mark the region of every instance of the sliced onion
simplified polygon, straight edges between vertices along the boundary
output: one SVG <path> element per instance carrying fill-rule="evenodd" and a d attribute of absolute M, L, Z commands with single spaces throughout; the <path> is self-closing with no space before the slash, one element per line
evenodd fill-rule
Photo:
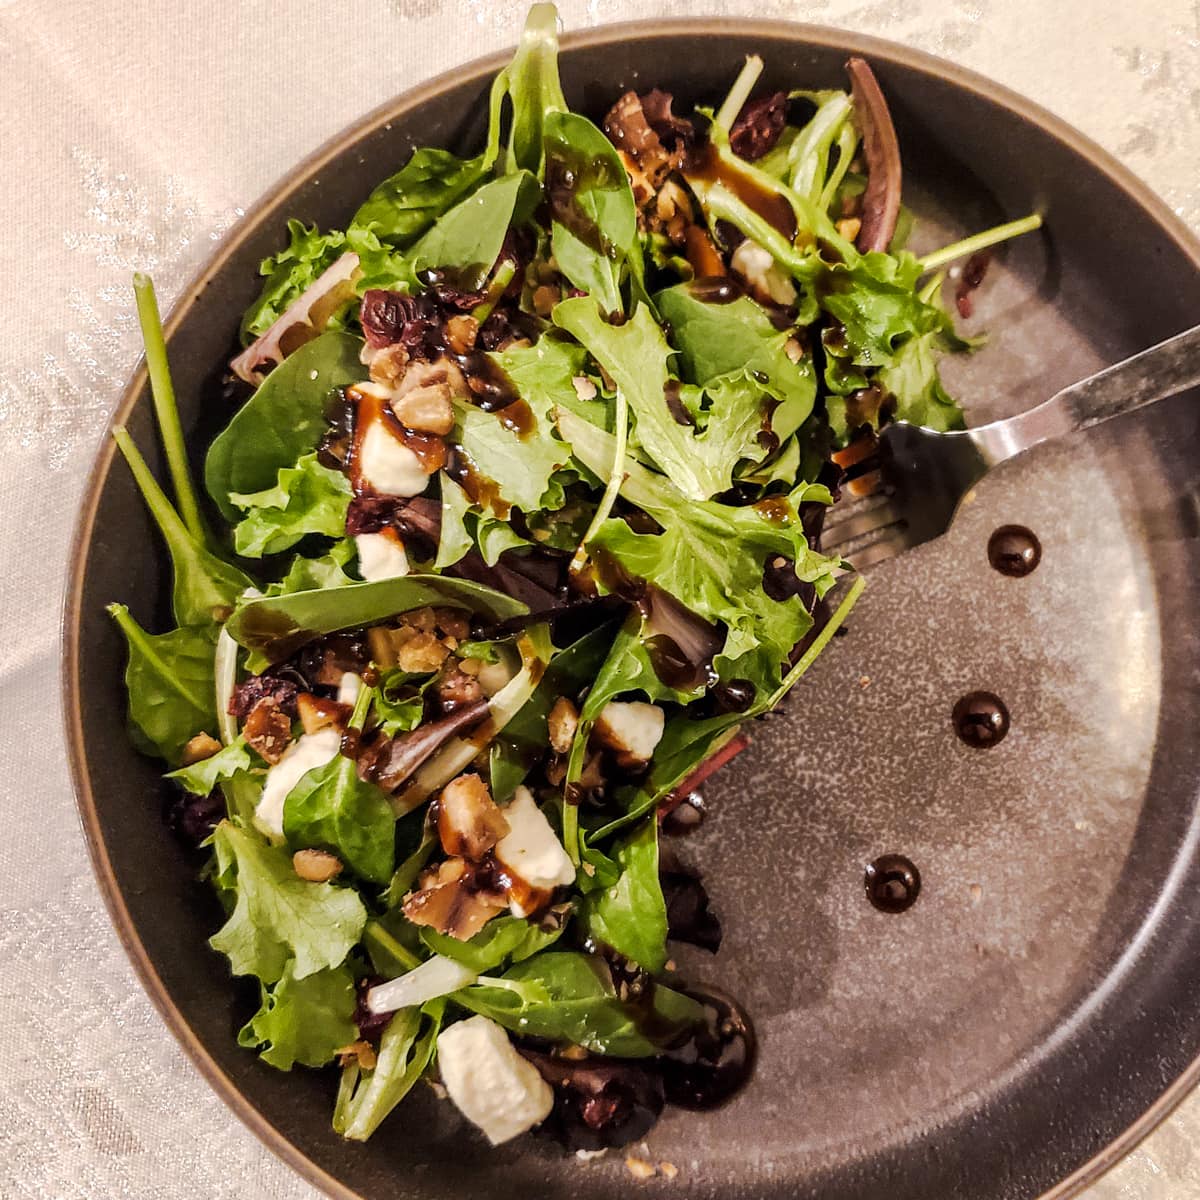
<path fill-rule="evenodd" d="M 401 977 L 373 987 L 367 992 L 366 1007 L 372 1014 L 386 1014 L 400 1009 L 418 1006 L 430 1000 L 456 991 L 476 981 L 477 973 L 446 956 L 436 955 Z"/>

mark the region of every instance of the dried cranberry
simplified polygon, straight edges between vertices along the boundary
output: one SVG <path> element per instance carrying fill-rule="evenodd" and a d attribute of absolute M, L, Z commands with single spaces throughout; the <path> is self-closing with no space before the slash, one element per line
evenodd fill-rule
<path fill-rule="evenodd" d="M 209 837 L 215 827 L 224 817 L 226 812 L 224 799 L 218 790 L 202 797 L 181 791 L 171 795 L 166 804 L 164 817 L 168 826 L 184 844 L 191 848 L 197 848 Z"/>
<path fill-rule="evenodd" d="M 673 154 L 685 151 L 693 145 L 696 139 L 696 130 L 691 121 L 677 116 L 672 112 L 673 96 L 669 93 L 656 88 L 639 97 L 646 120 L 666 149 Z"/>
<path fill-rule="evenodd" d="M 275 701 L 282 710 L 290 716 L 296 716 L 296 697 L 299 689 L 296 683 L 271 672 L 249 677 L 235 687 L 228 706 L 228 713 L 243 721 L 260 700 L 268 697 Z"/>
<path fill-rule="evenodd" d="M 366 996 L 369 989 L 385 981 L 379 976 L 367 976 L 358 980 L 356 985 L 357 1001 L 353 1017 L 361 1038 L 373 1044 L 378 1045 L 383 1032 L 391 1019 L 392 1013 L 375 1014 L 367 1007 Z"/>
<path fill-rule="evenodd" d="M 732 150 L 745 160 L 752 161 L 762 158 L 772 149 L 779 139 L 786 124 L 788 98 L 786 92 L 781 91 L 748 102 L 743 108 L 730 130 L 729 138 Z"/>
<path fill-rule="evenodd" d="M 375 350 L 396 343 L 403 344 L 412 356 L 427 357 L 436 350 L 440 331 L 437 306 L 433 297 L 423 293 L 414 296 L 380 289 L 371 289 L 364 293 L 360 311 L 360 319 L 368 345 Z"/>
<path fill-rule="evenodd" d="M 694 872 L 679 867 L 660 870 L 660 881 L 667 910 L 668 936 L 673 940 L 698 946 L 712 953 L 718 952 L 722 939 L 722 928 L 719 920 L 711 910 L 708 894 L 700 879 Z"/>

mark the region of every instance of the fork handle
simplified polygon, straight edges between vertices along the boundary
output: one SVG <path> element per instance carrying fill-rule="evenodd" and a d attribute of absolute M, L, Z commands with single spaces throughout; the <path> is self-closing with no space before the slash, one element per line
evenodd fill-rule
<path fill-rule="evenodd" d="M 1200 385 L 1200 326 L 1195 326 L 1059 391 L 1048 401 L 1014 418 L 971 430 L 974 439 L 990 465 L 1011 457 L 1043 441 L 1087 428 Z"/>

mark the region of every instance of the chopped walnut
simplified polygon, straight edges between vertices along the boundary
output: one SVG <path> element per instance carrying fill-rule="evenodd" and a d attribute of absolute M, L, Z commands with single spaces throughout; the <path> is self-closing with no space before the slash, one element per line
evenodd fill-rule
<path fill-rule="evenodd" d="M 351 715 L 351 706 L 337 701 L 315 696 L 310 693 L 299 693 L 296 701 L 298 714 L 304 733 L 312 734 L 330 726 L 345 726 Z"/>
<path fill-rule="evenodd" d="M 410 356 L 405 346 L 400 343 L 394 343 L 369 353 L 369 373 L 371 380 L 386 387 L 394 387 L 403 377 L 408 367 Z"/>
<path fill-rule="evenodd" d="M 422 877 L 421 888 L 405 899 L 403 909 L 405 916 L 415 924 L 427 926 L 460 940 L 467 940 L 480 930 L 493 917 L 508 906 L 505 895 L 476 889 L 463 858 L 451 858 L 442 863 L 435 871 L 428 871 Z"/>
<path fill-rule="evenodd" d="M 648 1180 L 656 1175 L 656 1168 L 653 1163 L 639 1157 L 628 1155 L 625 1160 L 626 1168 L 632 1176 L 640 1181 Z"/>
<path fill-rule="evenodd" d="M 434 609 L 427 607 L 411 610 L 403 614 L 400 619 L 403 625 L 409 628 L 427 632 L 434 632 L 437 627 L 437 617 Z"/>
<path fill-rule="evenodd" d="M 588 401 L 596 398 L 598 391 L 593 381 L 586 376 L 581 375 L 572 377 L 572 383 L 575 391 L 578 397 L 581 401 Z"/>
<path fill-rule="evenodd" d="M 569 752 L 578 726 L 579 714 L 574 704 L 566 696 L 560 696 L 556 700 L 548 715 L 547 721 L 550 747 L 558 754 L 565 754 Z"/>
<path fill-rule="evenodd" d="M 509 831 L 509 824 L 502 811 L 495 803 L 487 785 L 479 775 L 467 774 L 458 777 L 443 789 L 438 804 L 437 827 L 442 846 L 447 854 L 478 861 Z"/>
<path fill-rule="evenodd" d="M 442 436 L 450 433 L 454 425 L 454 413 L 449 383 L 441 382 L 412 389 L 396 400 L 392 406 L 396 416 L 404 426 L 415 431 Z"/>
<path fill-rule="evenodd" d="M 364 1040 L 359 1040 L 342 1047 L 335 1051 L 338 1057 L 338 1065 L 344 1067 L 355 1061 L 361 1070 L 373 1070 L 377 1063 L 377 1053 L 374 1047 L 368 1042 Z"/>
<path fill-rule="evenodd" d="M 674 1164 L 668 1161 L 663 1161 L 658 1164 L 658 1170 L 666 1179 L 671 1180 L 675 1179 L 679 1173 L 678 1167 Z"/>
<path fill-rule="evenodd" d="M 400 645 L 396 652 L 396 663 L 402 670 L 412 673 L 427 673 L 438 669 L 449 654 L 449 649 L 432 633 L 417 631 Z"/>
<path fill-rule="evenodd" d="M 293 868 L 297 876 L 306 881 L 317 883 L 327 882 L 340 874 L 343 869 L 343 864 L 335 855 L 318 849 L 302 849 L 293 854 Z"/>
<path fill-rule="evenodd" d="M 264 696 L 255 705 L 247 717 L 242 731 L 246 741 L 264 760 L 271 764 L 278 762 L 291 742 L 291 720 L 272 696 Z"/>
<path fill-rule="evenodd" d="M 856 240 L 861 229 L 861 219 L 857 217 L 848 217 L 837 221 L 836 226 L 838 233 L 846 240 L 852 242 Z"/>
<path fill-rule="evenodd" d="M 445 329 L 447 341 L 451 350 L 461 355 L 474 347 L 480 326 L 474 317 L 464 314 L 452 316 L 446 323 Z"/>
<path fill-rule="evenodd" d="M 183 748 L 181 758 L 182 766 L 189 766 L 209 758 L 219 752 L 222 744 L 205 732 L 201 732 L 192 737 Z"/>

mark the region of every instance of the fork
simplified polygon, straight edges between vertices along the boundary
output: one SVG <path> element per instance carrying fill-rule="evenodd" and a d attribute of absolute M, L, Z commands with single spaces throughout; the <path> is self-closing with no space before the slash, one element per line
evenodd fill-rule
<path fill-rule="evenodd" d="M 889 425 L 881 432 L 877 450 L 848 467 L 843 497 L 828 511 L 820 542 L 822 553 L 840 555 L 861 571 L 945 534 L 963 500 L 990 469 L 1042 443 L 1090 427 L 1200 385 L 1200 326 L 1196 326 L 1059 391 L 1045 402 L 1021 414 L 964 431 L 942 433 L 901 421 Z"/>

